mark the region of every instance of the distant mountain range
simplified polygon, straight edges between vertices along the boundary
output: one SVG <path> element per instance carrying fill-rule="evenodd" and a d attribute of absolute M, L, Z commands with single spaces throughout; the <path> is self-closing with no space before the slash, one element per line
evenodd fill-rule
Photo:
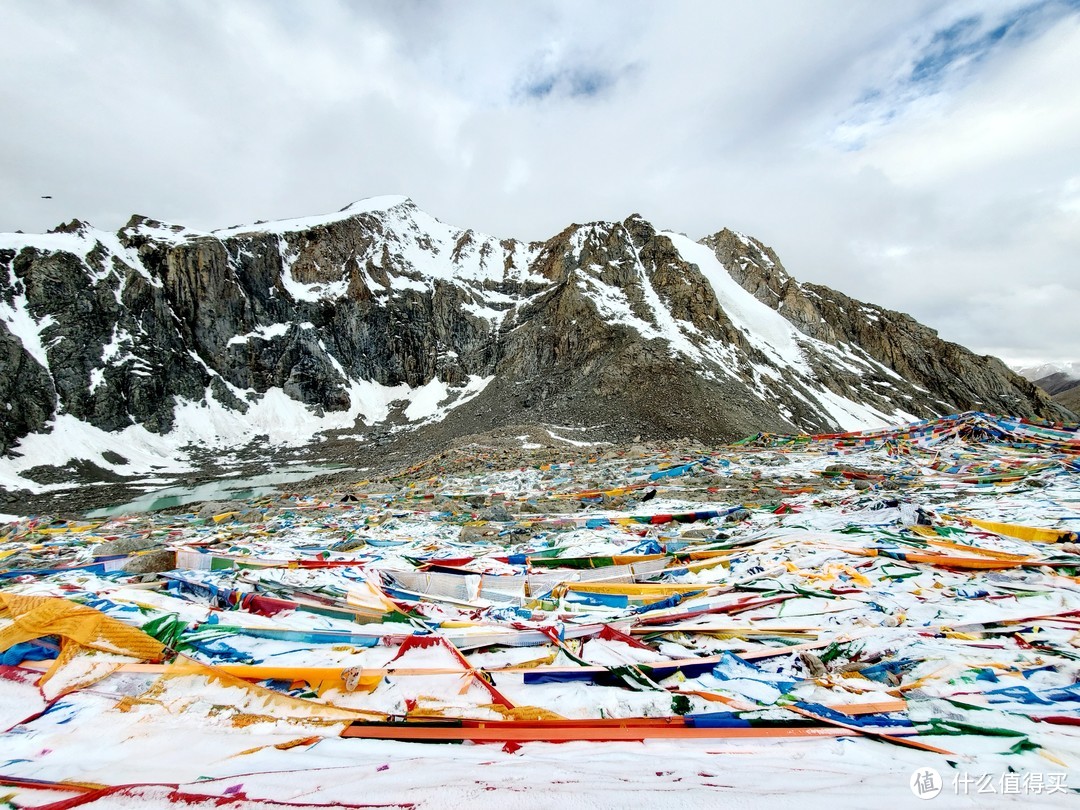
<path fill-rule="evenodd" d="M 1053 419 L 1067 412 L 996 358 L 975 355 L 908 317 L 790 277 L 773 251 L 756 239 L 725 229 L 698 241 L 629 215 L 623 222 L 575 223 L 542 243 L 500 239 L 443 224 L 401 196 L 356 202 L 335 214 L 202 232 L 137 216 L 115 234 L 75 221 L 42 235 L 0 235 L 0 387 L 6 411 L 0 432 L 0 486 L 18 486 L 28 468 L 74 461 L 125 476 L 155 468 L 195 447 L 229 453 L 260 437 L 276 447 L 306 443 L 328 430 L 363 442 L 407 435 L 434 442 L 503 426 L 542 425 L 555 437 L 573 429 L 576 441 L 693 436 L 716 443 L 760 431 L 819 432 L 866 427 L 974 409 Z"/>
<path fill-rule="evenodd" d="M 1016 369 L 1020 375 L 1033 382 L 1049 394 L 1061 405 L 1075 413 L 1080 413 L 1080 362 L 1058 362 L 1023 366 Z"/>

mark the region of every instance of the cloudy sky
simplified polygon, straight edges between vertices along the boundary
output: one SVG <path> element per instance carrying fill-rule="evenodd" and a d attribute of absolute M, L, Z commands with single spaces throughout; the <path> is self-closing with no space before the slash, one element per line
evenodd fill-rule
<path fill-rule="evenodd" d="M 502 236 L 545 239 L 572 222 L 622 218 L 633 212 L 697 238 L 728 226 L 756 236 L 776 249 L 793 275 L 914 315 L 949 339 L 1013 361 L 1080 358 L 1080 0 L 753 0 L 749 2 L 436 2 L 249 2 L 0 0 L 1 231 L 42 231 L 74 216 L 114 230 L 134 212 L 202 228 L 326 212 L 368 195 L 406 194 L 440 220 Z"/>

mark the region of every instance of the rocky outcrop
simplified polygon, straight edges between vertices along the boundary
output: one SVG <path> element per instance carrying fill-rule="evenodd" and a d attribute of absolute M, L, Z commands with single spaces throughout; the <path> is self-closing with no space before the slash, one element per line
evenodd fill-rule
<path fill-rule="evenodd" d="M 1051 396 L 1056 403 L 1070 412 L 1075 418 L 1080 410 L 1080 362 L 1048 362 L 1014 368 L 1016 373 L 1028 380 Z"/>
<path fill-rule="evenodd" d="M 799 283 L 788 274 L 773 250 L 760 242 L 725 229 L 703 240 L 742 286 L 793 324 L 800 332 L 819 341 L 876 361 L 904 379 L 890 381 L 891 391 L 884 396 L 920 419 L 940 414 L 942 407 L 956 411 L 977 410 L 1058 420 L 1069 415 L 1032 383 L 1007 368 L 998 358 L 977 355 L 959 345 L 941 339 L 936 331 L 915 321 L 911 316 L 853 299 L 826 286 Z M 822 375 L 838 381 L 840 387 L 849 388 L 855 380 L 852 370 L 822 364 Z"/>
<path fill-rule="evenodd" d="M 6 453 L 23 435 L 43 429 L 54 412 L 56 404 L 56 392 L 49 372 L 30 355 L 4 325 L 0 325 L 0 400 L 3 404 L 3 417 L 0 421 L 0 453 Z"/>
<path fill-rule="evenodd" d="M 691 436 L 715 442 L 762 430 L 818 432 L 974 408 L 1053 418 L 1062 413 L 1045 395 L 992 358 L 975 356 L 904 315 L 855 301 L 828 288 L 798 283 L 787 274 L 775 253 L 757 241 L 725 230 L 696 244 L 682 235 L 658 231 L 642 218 L 571 226 L 542 244 L 497 239 L 440 224 L 403 197 L 360 202 L 334 215 L 203 233 L 136 216 L 116 235 L 75 222 L 44 236 L 6 235 L 0 243 L 0 384 L 8 414 L 0 426 L 0 452 L 61 416 L 113 433 L 135 424 L 161 435 L 213 414 L 243 414 L 247 418 L 361 429 L 438 423 L 443 438 L 514 424 L 597 426 L 609 436 Z"/>
<path fill-rule="evenodd" d="M 1053 396 L 1054 401 L 1074 415 L 1080 415 L 1080 384 L 1077 385 L 1058 393 Z"/>
<path fill-rule="evenodd" d="M 1046 376 L 1033 380 L 1034 384 L 1052 396 L 1080 387 L 1080 380 L 1077 379 L 1063 372 L 1056 372 Z"/>
<path fill-rule="evenodd" d="M 1076 414 L 1080 409 L 1080 380 L 1065 372 L 1058 371 L 1034 380 L 1034 385 L 1049 394 L 1057 404 Z"/>

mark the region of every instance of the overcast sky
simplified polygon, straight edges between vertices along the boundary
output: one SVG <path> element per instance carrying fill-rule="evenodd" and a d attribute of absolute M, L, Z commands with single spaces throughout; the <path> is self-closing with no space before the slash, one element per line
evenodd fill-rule
<path fill-rule="evenodd" d="M 0 231 L 41 231 L 75 216 L 112 231 L 135 212 L 204 229 L 330 211 L 367 196 L 404 193 L 440 220 L 506 237 L 545 239 L 569 224 L 641 213 L 658 225 L 699 238 L 726 226 L 751 234 L 775 248 L 791 274 L 918 317 L 950 340 L 1011 360 L 1080 358 L 1080 0 L 685 2 L 245 2 L 0 0 L 0 110 Z"/>

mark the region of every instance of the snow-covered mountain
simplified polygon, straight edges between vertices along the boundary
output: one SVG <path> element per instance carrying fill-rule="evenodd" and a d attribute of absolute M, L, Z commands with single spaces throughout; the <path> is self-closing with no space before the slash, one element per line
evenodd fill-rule
<path fill-rule="evenodd" d="M 1029 380 L 1053 397 L 1056 402 L 1075 413 L 1080 409 L 1080 362 L 1059 361 L 1022 366 L 1016 369 L 1017 373 Z"/>
<path fill-rule="evenodd" d="M 1080 362 L 1057 361 L 1035 364 L 1022 365 L 1015 368 L 1016 373 L 1033 382 L 1048 378 L 1056 375 L 1062 379 L 1074 381 L 1080 381 Z"/>
<path fill-rule="evenodd" d="M 308 442 L 325 430 L 340 430 L 363 438 L 403 430 L 447 438 L 503 425 L 540 423 L 587 427 L 606 437 L 691 435 L 717 441 L 762 430 L 818 432 L 866 427 L 973 408 L 1052 418 L 1062 413 L 1046 396 L 994 358 L 976 356 L 902 315 L 790 278 L 773 251 L 754 239 L 725 230 L 699 241 L 654 227 L 636 215 L 622 221 L 573 225 L 543 243 L 500 239 L 445 225 L 402 197 L 381 197 L 355 203 L 335 214 L 202 232 L 137 216 L 115 234 L 76 221 L 43 235 L 0 235 L 0 386 L 7 413 L 0 427 L 0 485 L 21 486 L 30 468 L 80 459 L 122 476 L 176 461 L 187 447 L 234 449 L 262 436 L 275 446 Z"/>

